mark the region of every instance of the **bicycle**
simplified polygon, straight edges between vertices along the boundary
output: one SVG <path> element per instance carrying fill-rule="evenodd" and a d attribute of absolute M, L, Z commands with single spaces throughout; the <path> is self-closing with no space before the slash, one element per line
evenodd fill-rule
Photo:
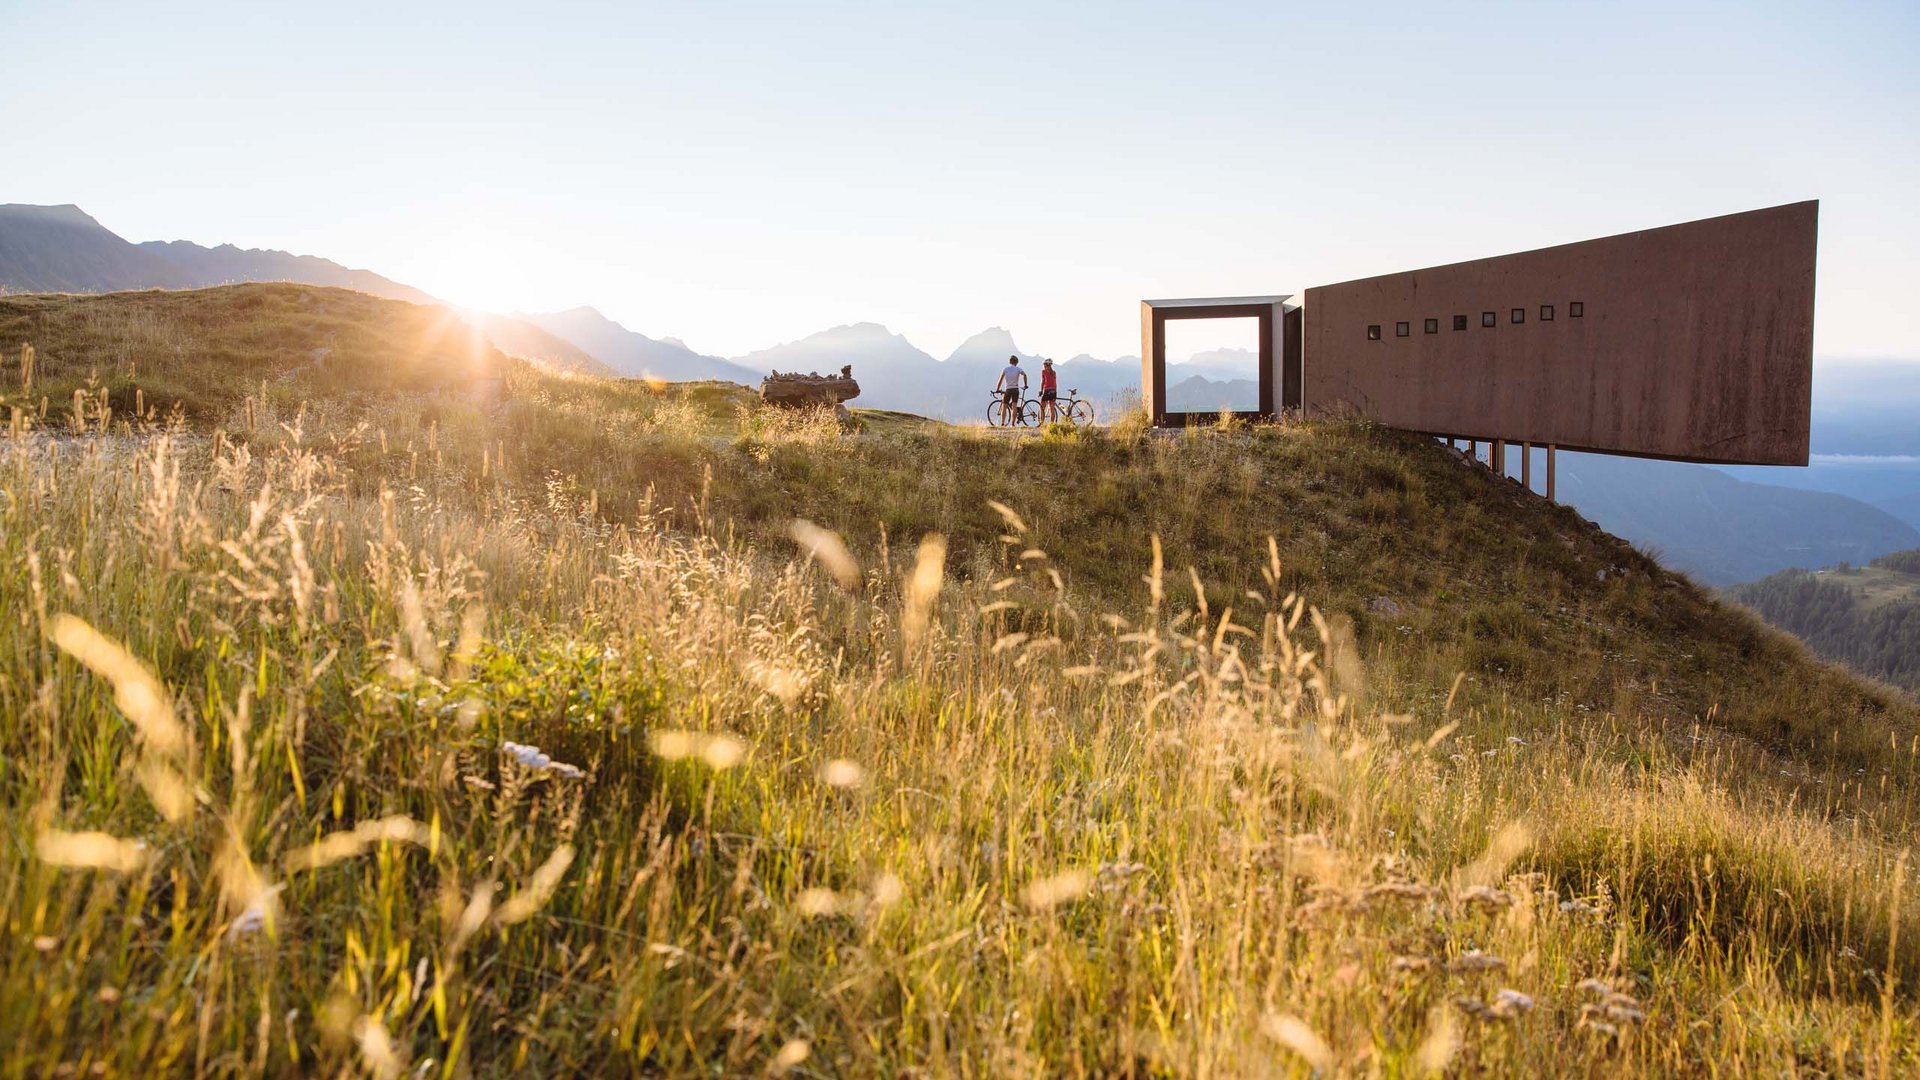
<path fill-rule="evenodd" d="M 1075 426 L 1094 423 L 1094 410 L 1089 400 L 1078 398 L 1076 388 L 1068 391 L 1066 396 L 1055 400 L 1055 418 L 1052 422 Z M 1043 404 L 1038 397 L 1026 399 L 1022 408 L 1022 422 L 1040 426 L 1043 422 Z"/>
<path fill-rule="evenodd" d="M 996 390 L 990 392 L 991 401 L 987 411 L 987 422 L 990 427 L 1004 427 L 1025 426 L 1027 422 L 1027 406 L 1020 402 L 1016 395 L 1010 404 L 1005 391 Z"/>

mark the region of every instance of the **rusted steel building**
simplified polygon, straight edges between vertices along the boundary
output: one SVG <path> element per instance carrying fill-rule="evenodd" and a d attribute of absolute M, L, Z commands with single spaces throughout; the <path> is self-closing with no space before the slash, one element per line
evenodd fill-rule
<path fill-rule="evenodd" d="M 1157 425 L 1180 424 L 1189 418 L 1165 409 L 1164 323 L 1172 318 L 1261 317 L 1260 418 L 1291 409 L 1310 415 L 1358 415 L 1395 427 L 1490 444 L 1490 463 L 1499 468 L 1506 443 L 1705 462 L 1804 465 L 1808 461 L 1817 204 L 1811 201 L 1542 249 L 1310 288 L 1298 306 L 1287 296 L 1143 302 L 1143 395 Z"/>

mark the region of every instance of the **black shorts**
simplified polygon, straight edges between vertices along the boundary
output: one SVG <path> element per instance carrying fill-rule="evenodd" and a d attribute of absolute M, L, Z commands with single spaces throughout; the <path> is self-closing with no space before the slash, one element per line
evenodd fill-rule
<path fill-rule="evenodd" d="M 1040 400 L 1043 402 L 1052 402 L 1057 401 L 1057 390 L 1042 390 L 1040 394 Z"/>
<path fill-rule="evenodd" d="M 1002 390 L 1002 399 L 1005 404 L 1009 406 L 1017 405 L 1019 401 L 1020 390 L 1017 388 L 1010 388 Z"/>

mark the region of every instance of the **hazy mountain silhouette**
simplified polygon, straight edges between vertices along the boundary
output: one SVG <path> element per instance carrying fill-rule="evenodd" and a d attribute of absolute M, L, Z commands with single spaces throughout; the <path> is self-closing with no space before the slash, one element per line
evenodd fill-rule
<path fill-rule="evenodd" d="M 506 353 L 537 360 L 559 369 L 603 376 L 615 375 L 614 370 L 596 357 L 563 338 L 524 320 L 500 315 L 470 312 L 466 314 L 467 320 L 484 332 L 497 348 Z"/>
<path fill-rule="evenodd" d="M 1920 546 L 1920 530 L 1883 510 L 1845 495 L 1746 481 L 1707 466 L 1602 455 L 1563 453 L 1558 459 L 1557 496 L 1612 533 L 1658 551 L 1663 561 L 1709 584 L 1724 585 L 1752 581 L 1789 567 L 1811 568 L 1846 562 L 1863 563 L 1888 552 Z M 1544 456 L 1536 452 L 1536 484 L 1543 483 Z"/>
<path fill-rule="evenodd" d="M 146 251 L 122 239 L 74 205 L 41 206 L 22 204 L 0 204 L 0 292 L 19 293 L 52 292 L 92 293 L 161 287 L 174 288 L 192 287 L 191 273 L 168 260 L 162 253 Z"/>
<path fill-rule="evenodd" d="M 830 373 L 850 363 L 862 390 L 859 398 L 849 404 L 859 407 L 901 410 L 945 419 L 953 416 L 942 365 L 904 337 L 877 323 L 864 322 L 839 326 L 735 358 L 733 362 L 762 376 L 772 371 Z"/>
<path fill-rule="evenodd" d="M 424 291 L 394 281 L 372 271 L 349 268 L 327 259 L 267 249 L 243 249 L 229 243 L 209 248 L 186 240 L 142 242 L 136 248 L 157 255 L 183 272 L 191 288 L 250 281 L 286 281 L 354 289 L 377 296 L 424 304 L 441 302 Z"/>
<path fill-rule="evenodd" d="M 1875 505 L 1920 528 L 1920 360 L 1840 361 L 1820 361 L 1814 369 L 1810 466 L 1798 470 L 1743 466 L 1715 467 L 1741 479 L 1845 495 Z"/>
<path fill-rule="evenodd" d="M 588 306 L 558 312 L 515 316 L 567 341 L 593 356 L 620 375 L 679 381 L 715 379 L 757 386 L 762 374 L 721 358 L 696 353 L 674 338 L 657 339 L 632 331 Z"/>
<path fill-rule="evenodd" d="M 1257 411 L 1259 407 L 1259 387 L 1257 381 L 1247 379 L 1213 380 L 1199 374 L 1191 375 L 1177 382 L 1170 381 L 1175 369 L 1169 369 L 1170 380 L 1166 388 L 1168 411 L 1204 413 L 1216 413 L 1224 409 L 1236 411 Z"/>

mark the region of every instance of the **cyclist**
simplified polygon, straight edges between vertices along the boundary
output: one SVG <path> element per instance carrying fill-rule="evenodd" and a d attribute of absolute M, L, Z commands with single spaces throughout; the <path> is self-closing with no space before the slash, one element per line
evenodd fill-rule
<path fill-rule="evenodd" d="M 1015 355 L 1009 357 L 1008 366 L 1001 372 L 995 388 L 1001 393 L 1004 404 L 1014 417 L 1018 417 L 1021 407 L 1021 392 L 1027 385 L 1026 373 L 1019 367 L 1019 357 Z"/>
<path fill-rule="evenodd" d="M 1055 421 L 1059 419 L 1060 411 L 1057 402 L 1057 376 L 1052 358 L 1045 358 L 1043 362 L 1043 366 L 1040 378 L 1040 401 L 1041 417 L 1043 421 Z"/>

